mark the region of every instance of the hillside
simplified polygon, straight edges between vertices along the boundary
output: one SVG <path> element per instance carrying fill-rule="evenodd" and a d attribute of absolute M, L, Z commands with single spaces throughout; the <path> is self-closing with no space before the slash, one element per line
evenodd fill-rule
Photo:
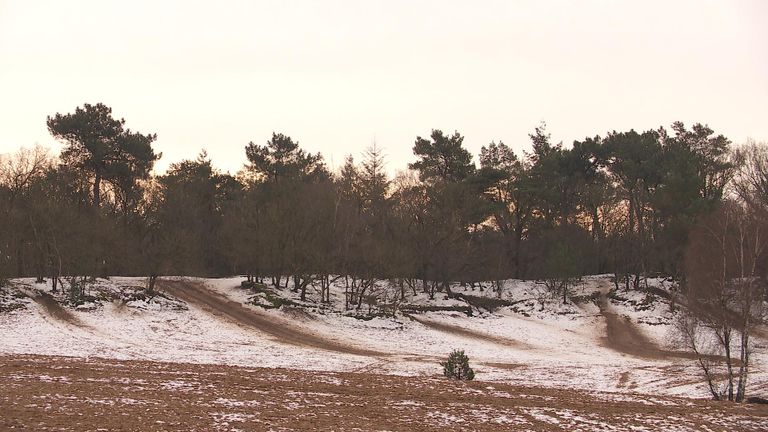
<path fill-rule="evenodd" d="M 407 296 L 408 310 L 434 310 L 429 312 L 396 313 L 392 316 L 362 316 L 365 309 L 353 316 L 343 311 L 343 283 L 337 280 L 332 286 L 330 304 L 300 303 L 289 289 L 266 288 L 267 297 L 284 305 L 279 308 L 264 308 L 265 286 L 258 290 L 240 288 L 241 278 L 221 279 L 172 278 L 159 281 L 160 294 L 152 298 L 143 297 L 143 278 L 100 279 L 88 290 L 94 301 L 71 308 L 64 297 L 50 297 L 48 286 L 36 285 L 30 280 L 15 280 L 3 298 L 4 308 L 13 310 L 0 314 L 0 329 L 3 335 L 2 354 L 29 354 L 287 368 L 318 371 L 361 372 L 434 377 L 442 372 L 438 363 L 453 347 L 466 350 L 479 380 L 544 387 L 704 398 L 708 396 L 693 358 L 674 344 L 673 314 L 668 298 L 643 292 L 615 290 L 609 276 L 594 276 L 581 279 L 567 305 L 545 292 L 543 285 L 532 281 L 504 281 L 500 298 L 489 288 L 453 286 L 454 298 L 438 293 L 434 301 L 419 292 Z M 765 340 L 756 340 L 750 382 L 751 395 L 768 395 Z M 654 279 L 651 283 L 662 291 L 672 288 L 669 282 Z"/>

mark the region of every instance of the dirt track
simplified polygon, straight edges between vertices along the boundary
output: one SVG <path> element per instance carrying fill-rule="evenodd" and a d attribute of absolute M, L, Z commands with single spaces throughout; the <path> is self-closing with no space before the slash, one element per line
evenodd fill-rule
<path fill-rule="evenodd" d="M 481 340 L 492 343 L 522 349 L 531 349 L 533 348 L 523 342 L 511 339 L 496 336 L 486 333 L 472 330 L 458 326 L 444 323 L 441 323 L 418 317 L 408 314 L 409 318 L 421 324 L 442 332 L 456 335 L 474 340 Z"/>
<path fill-rule="evenodd" d="M 664 352 L 638 330 L 629 320 L 610 311 L 607 300 L 603 297 L 600 306 L 600 311 L 606 322 L 606 330 L 605 345 L 613 350 L 634 356 L 655 359 L 667 357 Z"/>
<path fill-rule="evenodd" d="M 276 322 L 273 318 L 263 315 L 236 302 L 226 298 L 210 290 L 201 282 L 190 280 L 157 280 L 158 288 L 173 296 L 210 313 L 218 317 L 226 319 L 238 324 L 255 329 L 268 335 L 276 341 L 283 343 L 363 356 L 382 356 L 387 354 L 339 343 L 306 331 L 292 325 L 286 321 Z"/>
<path fill-rule="evenodd" d="M 83 327 L 85 325 L 76 317 L 70 312 L 60 305 L 50 294 L 44 293 L 34 293 L 36 294 L 25 293 L 33 300 L 44 308 L 47 314 L 55 319 L 74 325 Z"/>
<path fill-rule="evenodd" d="M 436 377 L 402 377 L 371 374 L 316 372 L 289 370 L 92 359 L 88 361 L 62 357 L 26 356 L 0 356 L 0 430 L 71 431 L 215 431 L 298 430 L 387 430 L 398 431 L 453 430 L 603 431 L 656 430 L 696 431 L 702 430 L 765 431 L 768 427 L 768 407 L 627 394 L 598 393 L 507 385 L 484 382 L 459 383 Z"/>
<path fill-rule="evenodd" d="M 674 358 L 697 359 L 697 356 L 693 353 L 681 351 L 674 351 L 662 349 L 640 332 L 637 328 L 630 320 L 611 311 L 606 297 L 603 295 L 599 305 L 601 313 L 606 321 L 606 336 L 603 341 L 606 347 L 622 353 L 638 357 L 650 359 L 667 359 Z M 717 356 L 710 356 L 714 358 Z"/>

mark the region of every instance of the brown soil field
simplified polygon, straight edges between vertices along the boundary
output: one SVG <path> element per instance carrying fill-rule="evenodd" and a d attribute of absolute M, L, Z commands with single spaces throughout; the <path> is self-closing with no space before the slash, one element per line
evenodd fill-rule
<path fill-rule="evenodd" d="M 406 377 L 361 373 L 318 372 L 277 369 L 39 356 L 0 356 L 0 430 L 69 431 L 234 431 L 281 430 L 375 430 L 408 431 L 433 430 L 627 431 L 631 430 L 720 431 L 768 431 L 768 406 L 750 405 L 623 393 L 603 393 L 509 385 L 492 382 L 454 382 L 441 377 Z"/>

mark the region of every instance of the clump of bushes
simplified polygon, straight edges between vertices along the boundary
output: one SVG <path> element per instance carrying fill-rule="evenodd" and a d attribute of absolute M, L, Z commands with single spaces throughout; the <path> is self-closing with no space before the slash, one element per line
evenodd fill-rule
<path fill-rule="evenodd" d="M 302 307 L 302 304 L 293 301 L 289 299 L 285 299 L 266 289 L 262 291 L 257 290 L 256 295 L 250 298 L 250 303 L 268 309 L 278 309 L 284 306 Z"/>
<path fill-rule="evenodd" d="M 600 301 L 601 294 L 598 290 L 591 293 L 578 296 L 571 296 L 571 301 L 576 304 L 587 303 L 591 303 L 598 304 Z"/>
<path fill-rule="evenodd" d="M 0 313 L 9 312 L 19 309 L 25 309 L 25 304 L 21 300 L 27 297 L 19 291 L 13 290 L 7 293 L 4 289 L 0 288 Z"/>
<path fill-rule="evenodd" d="M 251 289 L 255 288 L 256 284 L 256 282 L 247 280 L 241 282 L 240 287 L 246 289 Z"/>
<path fill-rule="evenodd" d="M 447 361 L 440 363 L 444 370 L 444 375 L 449 378 L 459 380 L 473 380 L 475 375 L 473 370 L 469 365 L 469 359 L 463 351 L 457 349 L 452 351 L 448 357 Z"/>

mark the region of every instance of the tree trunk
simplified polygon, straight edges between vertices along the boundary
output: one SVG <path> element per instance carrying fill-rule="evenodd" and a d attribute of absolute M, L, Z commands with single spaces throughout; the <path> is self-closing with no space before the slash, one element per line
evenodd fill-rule
<path fill-rule="evenodd" d="M 520 218 L 518 215 L 518 221 L 515 227 L 514 247 L 514 251 L 513 262 L 515 267 L 514 274 L 515 279 L 520 279 L 522 274 L 520 266 L 521 259 L 520 258 L 520 254 L 523 232 L 523 224 L 520 220 Z"/>
<path fill-rule="evenodd" d="M 564 306 L 566 303 L 567 305 L 567 294 L 568 282 L 566 281 L 565 280 L 562 284 L 562 293 L 563 297 L 562 298 Z"/>
<path fill-rule="evenodd" d="M 19 244 L 16 250 L 16 257 L 17 273 L 17 277 L 22 277 L 26 276 L 24 273 L 25 269 L 24 264 L 24 260 L 22 246 L 23 245 Z"/>
<path fill-rule="evenodd" d="M 739 369 L 739 377 L 735 402 L 743 402 L 745 398 L 745 392 L 748 374 L 749 354 L 749 333 L 747 323 L 744 328 L 741 336 L 740 359 L 741 361 Z"/>
<path fill-rule="evenodd" d="M 452 294 L 449 282 L 445 281 L 443 281 L 442 284 L 442 289 L 445 290 L 446 294 L 448 294 L 448 296 L 451 296 Z"/>
<path fill-rule="evenodd" d="M 310 276 L 294 276 L 294 290 L 298 288 L 300 295 L 300 301 L 306 301 L 306 295 L 307 287 L 311 281 Z"/>
<path fill-rule="evenodd" d="M 350 295 L 349 286 L 347 279 L 347 276 L 345 276 L 345 310 L 349 310 L 350 299 Z"/>
<path fill-rule="evenodd" d="M 357 301 L 356 310 L 360 310 L 364 296 L 365 292 L 366 292 L 368 287 L 369 287 L 369 282 L 372 286 L 373 282 L 371 278 L 366 280 L 361 280 L 360 287 L 360 288 L 357 294 Z"/>
<path fill-rule="evenodd" d="M 95 175 L 93 187 L 93 202 L 95 208 L 99 208 L 101 200 L 100 191 L 100 185 L 102 178 L 101 173 L 97 171 Z"/>
<path fill-rule="evenodd" d="M 153 296 L 155 292 L 155 286 L 158 275 L 153 274 L 149 276 L 148 287 L 148 295 Z"/>
<path fill-rule="evenodd" d="M 731 340 L 730 333 L 730 329 L 723 329 L 723 339 L 724 337 L 723 345 L 725 352 L 725 356 L 727 371 L 727 380 L 728 378 L 727 388 L 728 400 L 733 402 L 734 398 L 734 378 L 732 361 L 730 345 Z"/>

